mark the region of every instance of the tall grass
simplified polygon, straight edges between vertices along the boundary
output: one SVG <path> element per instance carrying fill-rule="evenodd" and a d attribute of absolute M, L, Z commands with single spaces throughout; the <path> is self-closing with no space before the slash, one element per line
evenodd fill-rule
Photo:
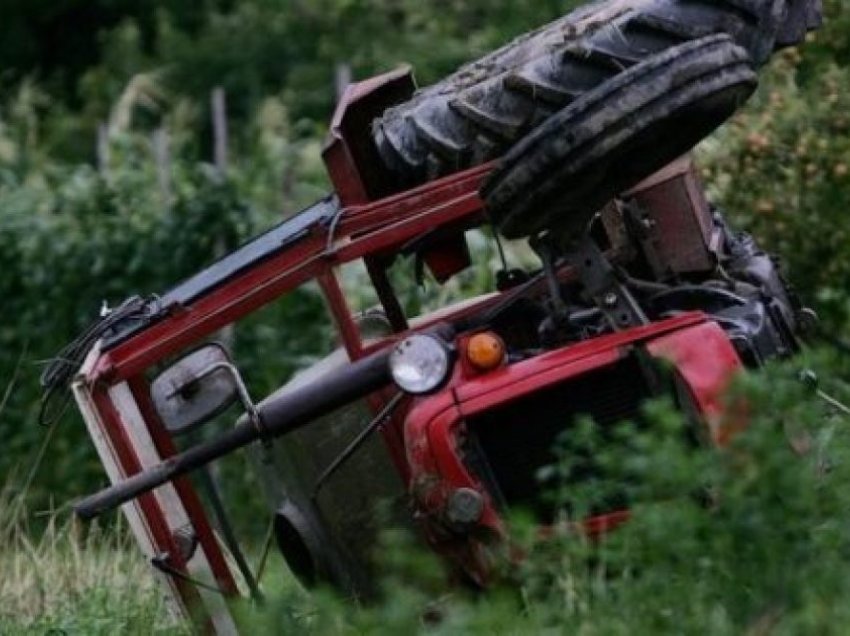
<path fill-rule="evenodd" d="M 37 533 L 32 531 L 27 520 L 30 514 L 18 495 L 11 495 L 8 486 L 0 498 L 0 607 L 0 634 L 43 634 L 52 630 L 72 634 L 120 634 L 182 633 L 186 630 L 169 613 L 148 565 L 139 553 L 123 523 L 107 528 L 94 527 L 83 529 L 74 520 L 51 513 L 44 529 Z"/>
<path fill-rule="evenodd" d="M 159 588 L 147 564 L 138 551 L 122 518 L 105 528 L 95 525 L 84 528 L 66 513 L 51 511 L 40 513 L 30 510 L 27 503 L 28 488 L 40 467 L 53 432 L 51 429 L 21 481 L 10 475 L 0 490 L 0 634 L 34 634 L 57 633 L 95 635 L 169 633 L 185 633 L 186 629 L 168 612 Z M 0 418 L 17 379 L 16 372 L 0 396 Z"/>

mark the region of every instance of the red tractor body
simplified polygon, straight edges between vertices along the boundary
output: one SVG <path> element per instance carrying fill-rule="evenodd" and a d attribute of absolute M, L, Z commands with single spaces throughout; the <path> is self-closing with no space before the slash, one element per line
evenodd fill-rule
<path fill-rule="evenodd" d="M 701 419 L 715 443 L 724 443 L 723 393 L 748 356 L 765 348 L 737 341 L 736 317 L 717 318 L 690 301 L 647 321 L 540 348 L 521 345 L 528 338 L 494 320 L 475 320 L 505 310 L 519 289 L 546 291 L 546 281 L 532 279 L 426 318 L 413 328 L 394 296 L 383 265 L 440 227 L 452 230 L 420 251 L 436 278 L 447 277 L 463 265 L 463 254 L 450 239 L 486 222 L 478 189 L 492 166 L 485 165 L 403 192 L 394 192 L 360 133 L 375 116 L 413 91 L 408 73 L 396 73 L 351 87 L 337 112 L 325 158 L 338 195 L 290 219 L 144 307 L 105 336 L 91 352 L 74 385 L 75 396 L 111 480 L 117 488 L 130 478 L 159 474 L 155 489 L 145 488 L 120 500 L 143 551 L 158 567 L 178 604 L 211 631 L 230 634 L 238 629 L 223 598 L 238 596 L 237 573 L 229 564 L 210 517 L 184 470 L 167 472 L 177 465 L 178 446 L 152 396 L 151 371 L 213 337 L 217 332 L 310 280 L 319 284 L 334 318 L 345 353 L 339 364 L 365 362 L 390 351 L 413 333 L 431 333 L 452 325 L 444 339 L 453 356 L 447 380 L 426 395 L 400 397 L 390 382 L 375 382 L 361 397 L 373 414 L 386 413 L 377 424 L 384 440 L 381 463 L 394 466 L 398 476 L 371 475 L 406 496 L 420 533 L 470 580 L 485 586 L 491 575 L 495 546 L 506 538 L 505 510 L 514 506 L 537 511 L 543 525 L 553 520 L 537 499 L 536 470 L 552 461 L 551 446 L 579 417 L 590 416 L 602 425 L 640 418 L 641 404 L 662 393 L 648 369 L 654 360 L 666 360 L 674 371 L 680 407 Z M 356 590 L 358 574 L 338 563 L 354 561 L 356 509 L 348 519 L 319 523 L 356 502 L 360 515 L 373 514 L 358 497 L 372 488 L 367 480 L 342 503 L 322 502 L 318 474 L 315 489 L 286 486 L 287 508 L 278 510 L 278 543 L 306 580 L 324 578 Z M 655 227 L 666 233 L 646 239 L 647 267 L 685 275 L 704 267 L 716 248 L 711 218 L 689 171 L 681 171 L 650 183 L 636 198 L 655 208 Z M 389 328 L 381 337 L 366 337 L 340 286 L 339 267 L 361 259 L 369 272 Z M 523 355 L 507 355 L 486 372 L 470 363 L 466 355 L 471 337 L 482 332 L 493 333 Z M 243 428 L 242 446 L 259 437 L 273 446 L 272 419 L 259 404 Z M 628 509 L 615 506 L 584 522 L 588 533 L 599 534 L 626 521 Z M 568 286 L 578 277 L 574 263 L 559 264 L 553 278 Z M 316 435 L 326 441 L 334 434 L 301 421 L 291 435 Z M 607 255 L 620 249 L 615 231 L 608 231 Z M 288 396 L 268 397 L 269 405 Z"/>
<path fill-rule="evenodd" d="M 731 378 L 743 367 L 724 330 L 700 313 L 693 313 L 580 343 L 480 375 L 459 364 L 446 388 L 414 405 L 404 421 L 410 492 L 432 544 L 462 564 L 466 574 L 482 586 L 487 584 L 493 556 L 487 547 L 507 538 L 501 511 L 511 508 L 533 510 L 539 507 L 540 487 L 536 472 L 554 461 L 552 450 L 558 440 L 581 415 L 592 417 L 602 427 L 641 418 L 641 405 L 654 394 L 643 377 L 637 351 L 670 363 L 680 377 L 693 410 L 701 415 L 715 442 L 723 443 L 723 397 Z M 588 532 L 595 535 L 618 526 L 629 517 L 627 509 L 614 509 L 583 521 Z M 457 521 L 452 510 L 457 493 L 481 498 L 480 509 L 473 510 L 474 521 Z"/>

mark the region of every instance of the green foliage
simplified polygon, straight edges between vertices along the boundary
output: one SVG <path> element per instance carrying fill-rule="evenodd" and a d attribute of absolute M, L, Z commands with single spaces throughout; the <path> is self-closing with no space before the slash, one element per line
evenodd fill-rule
<path fill-rule="evenodd" d="M 845 521 L 850 510 L 850 432 L 846 415 L 829 407 L 799 375 L 803 366 L 823 370 L 822 389 L 841 400 L 850 401 L 850 360 L 810 354 L 794 363 L 774 366 L 761 375 L 742 377 L 730 401 L 747 405 L 748 427 L 723 450 L 697 446 L 681 414 L 664 401 L 649 406 L 644 426 L 621 425 L 612 444 L 610 434 L 588 423 L 581 435 L 583 445 L 595 448 L 602 478 L 575 486 L 568 492 L 572 513 L 545 539 L 518 514 L 512 528 L 514 563 L 487 594 L 446 588 L 444 567 L 409 535 L 387 531 L 377 548 L 382 560 L 383 595 L 378 602 L 363 606 L 321 590 L 308 596 L 284 574 L 279 557 L 272 558 L 264 584 L 270 601 L 266 606 L 236 608 L 247 633 L 360 634 L 428 633 L 433 634 L 740 634 L 843 634 L 848 617 L 845 600 L 850 588 L 850 532 Z M 4 571 L 27 573 L 22 577 L 5 577 L 0 586 L 0 626 L 13 631 L 61 628 L 71 633 L 108 633 L 109 628 L 144 634 L 143 622 L 162 630 L 176 630 L 153 596 L 139 593 L 138 580 L 147 591 L 151 581 L 143 569 L 133 576 L 133 589 L 127 587 L 127 572 L 136 572 L 143 562 L 133 559 L 121 534 L 78 536 L 67 527 L 52 525 L 43 544 L 20 544 L 29 537 L 7 505 L 2 546 L 13 546 L 13 551 L 0 550 Z M 598 540 L 590 540 L 568 522 L 583 515 L 581 508 L 630 483 L 632 521 Z M 574 466 L 572 447 L 553 471 L 566 476 Z M 43 615 L 37 617 L 30 610 L 14 613 L 14 607 L 30 608 L 34 598 L 41 598 Z M 77 573 L 73 584 L 63 582 L 70 572 Z M 37 568 L 24 567 L 27 559 L 35 560 Z"/>
<path fill-rule="evenodd" d="M 850 287 L 850 226 L 846 217 L 850 196 L 850 98 L 845 88 L 850 82 L 850 44 L 846 38 L 850 23 L 839 1 L 827 2 L 827 28 L 811 36 L 805 46 L 783 52 L 773 62 L 753 103 L 714 139 L 707 143 L 706 181 L 715 196 L 739 227 L 748 228 L 768 250 L 782 257 L 788 276 L 805 300 L 817 307 L 830 329 L 843 328 L 850 318 L 847 291 Z"/>
<path fill-rule="evenodd" d="M 323 0 L 316 2 L 281 0 L 212 0 L 192 4 L 182 0 L 83 2 L 74 0 L 45 7 L 43 3 L 17 3 L 3 9 L 0 34 L 0 89 L 35 75 L 50 89 L 51 101 L 40 106 L 41 116 L 50 124 L 46 144 L 75 161 L 93 161 L 93 138 L 100 123 L 110 120 L 113 107 L 136 76 L 156 74 L 162 85 L 161 99 L 135 107 L 137 118 L 155 126 L 174 106 L 189 100 L 203 116 L 192 123 L 204 155 L 210 154 L 207 117 L 210 90 L 219 85 L 228 92 L 231 119 L 244 125 L 251 120 L 258 104 L 268 96 L 280 96 L 296 123 L 299 138 L 317 138 L 330 116 L 336 99 L 335 73 L 338 66 L 348 66 L 359 79 L 409 63 L 416 68 L 420 83 L 432 83 L 464 61 L 480 56 L 518 34 L 550 20 L 577 3 L 573 0 L 536 0 L 519 5 L 503 0 L 488 3 L 451 0 L 435 6 L 410 0 Z M 234 127 L 233 139 L 245 141 L 240 128 Z M 24 40 L 28 46 L 4 46 Z M 80 28 L 61 28 L 69 23 Z"/>
<path fill-rule="evenodd" d="M 184 94 L 205 99 L 211 87 L 222 84 L 235 99 L 236 112 L 245 116 L 258 99 L 285 88 L 297 115 L 322 123 L 333 103 L 334 65 L 348 63 L 359 78 L 390 69 L 403 62 L 422 68 L 421 79 L 428 83 L 453 70 L 460 62 L 481 55 L 511 37 L 560 15 L 576 3 L 565 0 L 536 0 L 519 4 L 502 0 L 487 3 L 452 0 L 435 6 L 411 0 L 244 0 L 240 2 L 214 1 L 188 3 L 177 0 L 158 0 L 153 3 L 123 0 L 116 2 L 65 2 L 49 11 L 40 3 L 16 3 L 4 9 L 4 21 L 0 27 L 0 43 L 33 42 L 39 47 L 0 47 L 0 67 L 13 69 L 18 76 L 33 70 L 62 78 L 60 98 L 74 103 L 79 97 L 68 84 L 82 80 L 83 96 L 112 95 L 98 104 L 107 109 L 125 84 L 138 72 L 166 64 L 172 86 Z M 57 30 L 61 24 L 79 23 L 80 29 Z M 48 44 L 40 40 L 49 34 L 62 34 Z"/>
<path fill-rule="evenodd" d="M 39 95 L 26 85 L 9 105 L 7 124 L 0 127 L 0 290 L 5 318 L 0 329 L 0 382 L 15 381 L 0 422 L 0 432 L 6 441 L 0 460 L 0 475 L 29 465 L 45 431 L 36 425 L 39 395 L 38 378 L 42 365 L 95 318 L 103 301 L 114 306 L 131 294 L 147 295 L 161 293 L 276 221 L 273 209 L 296 209 L 322 191 L 309 183 L 316 181 L 316 144 L 288 144 L 285 138 L 270 140 L 280 129 L 274 100 L 266 101 L 251 128 L 258 149 L 224 178 L 211 166 L 182 157 L 179 128 L 175 128 L 168 190 L 164 190 L 149 144 L 151 138 L 143 133 L 114 133 L 110 143 L 110 164 L 99 171 L 88 165 L 69 165 L 46 158 L 38 141 L 40 120 L 33 111 Z M 267 394 L 295 369 L 303 357 L 327 346 L 328 335 L 322 302 L 316 294 L 307 292 L 287 298 L 246 325 L 237 335 L 237 354 L 258 395 Z M 51 495 L 62 500 L 99 482 L 103 473 L 77 419 L 51 441 L 52 463 L 40 473 L 31 493 L 43 505 Z M 283 193 L 273 189 L 286 170 L 296 184 Z M 290 320 L 302 325 L 295 333 L 279 328 Z"/>

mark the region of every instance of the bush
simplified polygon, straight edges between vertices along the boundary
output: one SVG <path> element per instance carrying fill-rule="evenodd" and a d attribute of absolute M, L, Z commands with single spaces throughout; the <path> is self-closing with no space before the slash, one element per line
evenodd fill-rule
<path fill-rule="evenodd" d="M 806 302 L 817 308 L 830 330 L 847 328 L 850 312 L 847 291 L 850 287 L 850 229 L 846 213 L 850 202 L 850 96 L 844 88 L 850 83 L 850 45 L 846 39 L 850 21 L 837 0 L 826 1 L 826 28 L 810 36 L 805 46 L 784 51 L 773 61 L 754 102 L 718 135 L 706 143 L 706 180 L 716 201 L 724 206 L 732 220 L 751 231 L 765 247 L 781 258 L 789 278 Z"/>
<path fill-rule="evenodd" d="M 46 362 L 96 318 L 103 302 L 113 307 L 129 296 L 159 294 L 282 218 L 281 208 L 297 209 L 322 191 L 316 184 L 317 144 L 289 144 L 284 137 L 271 144 L 269 129 L 279 131 L 280 116 L 274 116 L 274 101 L 267 102 L 254 123 L 255 151 L 223 177 L 212 166 L 186 157 L 176 130 L 168 190 L 164 190 L 146 133 L 114 132 L 110 142 L 111 164 L 98 171 L 87 165 L 66 164 L 45 157 L 36 141 L 39 118 L 25 89 L 12 106 L 5 128 L 0 124 L 0 295 L 3 299 L 4 319 L 0 329 L 0 385 L 9 388 L 0 417 L 0 433 L 5 441 L 0 461 L 0 475 L 29 469 L 47 432 L 37 425 L 41 389 L 37 379 Z M 236 353 L 257 395 L 269 393 L 298 366 L 300 360 L 328 343 L 322 300 L 316 294 L 298 293 L 271 308 L 240 330 Z M 31 507 L 41 507 L 52 499 L 64 501 L 103 482 L 103 471 L 77 417 L 50 438 L 49 461 L 30 485 Z M 275 186 L 284 169 L 299 185 L 283 193 Z M 280 327 L 289 321 L 302 325 L 294 334 Z"/>

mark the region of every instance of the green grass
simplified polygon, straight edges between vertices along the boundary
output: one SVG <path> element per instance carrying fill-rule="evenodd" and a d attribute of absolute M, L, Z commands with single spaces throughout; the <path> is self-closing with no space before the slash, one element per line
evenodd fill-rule
<path fill-rule="evenodd" d="M 52 515 L 37 533 L 30 528 L 29 513 L 21 497 L 8 495 L 8 488 L 0 500 L 0 609 L 0 634 L 43 634 L 51 632 L 86 635 L 141 634 L 182 634 L 188 631 L 175 617 L 169 615 L 150 569 L 135 547 L 123 523 L 105 530 L 95 527 L 84 528 L 70 519 Z"/>

